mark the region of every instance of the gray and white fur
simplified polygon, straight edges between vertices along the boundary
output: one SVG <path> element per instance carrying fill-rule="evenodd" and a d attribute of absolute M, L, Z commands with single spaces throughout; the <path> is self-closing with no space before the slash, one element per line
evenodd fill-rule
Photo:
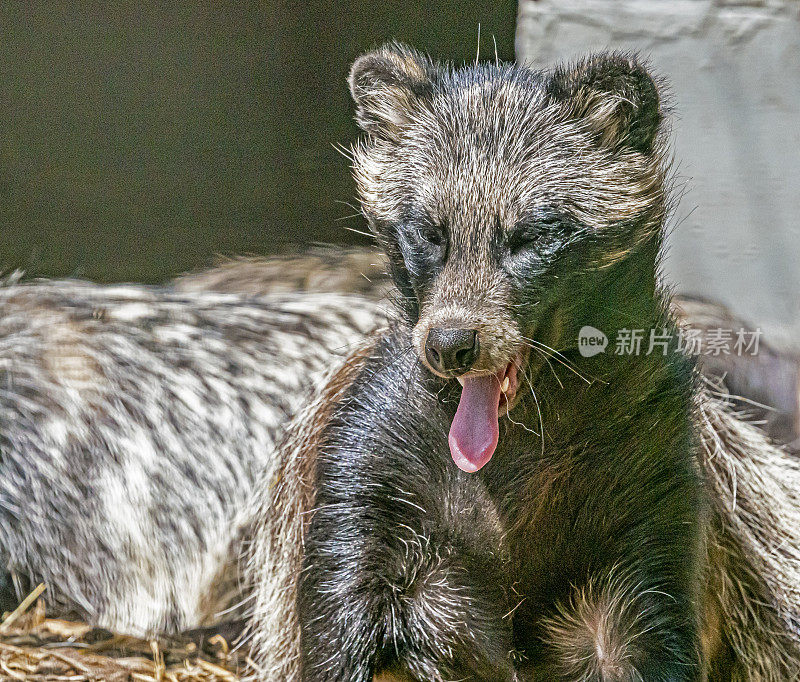
<path fill-rule="evenodd" d="M 341 282 L 294 287 L 307 289 L 269 295 L 271 283 L 281 280 L 274 263 L 265 263 L 262 276 L 193 284 L 189 276 L 177 288 L 128 285 L 101 286 L 74 280 L 24 282 L 12 277 L 0 287 L 0 565 L 16 579 L 18 590 L 44 581 L 50 612 L 76 615 L 95 625 L 134 635 L 172 632 L 213 623 L 222 610 L 242 600 L 238 564 L 255 481 L 258 475 L 272 476 L 275 444 L 322 375 L 382 320 L 381 306 L 364 298 L 331 293 Z"/>

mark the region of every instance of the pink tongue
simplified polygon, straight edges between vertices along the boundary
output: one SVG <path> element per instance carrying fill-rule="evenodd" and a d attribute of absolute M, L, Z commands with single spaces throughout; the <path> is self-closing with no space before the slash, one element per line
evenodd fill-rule
<path fill-rule="evenodd" d="M 449 434 L 449 445 L 453 459 L 459 468 L 469 473 L 475 472 L 484 466 L 491 458 L 497 446 L 499 437 L 498 412 L 503 371 L 496 375 L 480 375 L 472 377 L 465 377 L 460 401 Z"/>

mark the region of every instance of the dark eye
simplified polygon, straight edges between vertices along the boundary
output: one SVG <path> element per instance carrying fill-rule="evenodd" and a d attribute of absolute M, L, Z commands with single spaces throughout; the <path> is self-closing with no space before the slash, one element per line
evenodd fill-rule
<path fill-rule="evenodd" d="M 554 252 L 564 239 L 564 223 L 557 214 L 544 213 L 527 219 L 517 224 L 508 237 L 507 246 L 509 254 L 513 256 L 530 253 L 542 256 Z"/>
<path fill-rule="evenodd" d="M 446 259 L 447 251 L 447 234 L 443 228 L 427 220 L 406 221 L 399 227 L 398 234 L 399 245 L 403 255 L 408 271 L 415 273 L 421 273 L 425 268 L 429 270 L 435 265 L 440 264 Z"/>
<path fill-rule="evenodd" d="M 444 243 L 444 235 L 441 229 L 434 226 L 426 226 L 419 229 L 419 235 L 422 241 L 426 242 L 434 246 L 441 247 Z"/>
<path fill-rule="evenodd" d="M 509 236 L 507 245 L 511 255 L 517 255 L 525 251 L 535 248 L 537 243 L 542 237 L 542 231 L 534 226 L 525 226 L 527 227 L 518 228 Z"/>

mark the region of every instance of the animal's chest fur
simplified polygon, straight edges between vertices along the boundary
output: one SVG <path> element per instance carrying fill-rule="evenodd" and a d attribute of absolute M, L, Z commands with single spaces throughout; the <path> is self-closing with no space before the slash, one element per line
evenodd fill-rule
<path fill-rule="evenodd" d="M 613 409 L 614 388 L 584 389 L 572 385 L 571 399 L 545 403 L 534 413 L 524 405 L 504 421 L 499 448 L 491 462 L 479 474 L 486 495 L 498 512 L 504 537 L 515 644 L 521 650 L 535 656 L 542 622 L 567 605 L 594 574 L 628 570 L 633 564 L 644 573 L 680 556 L 681 542 L 691 542 L 701 502 L 700 484 L 693 474 L 690 449 L 690 420 L 675 400 L 631 402 Z M 616 399 L 625 398 L 623 388 Z M 688 533 L 674 532 L 682 526 Z"/>

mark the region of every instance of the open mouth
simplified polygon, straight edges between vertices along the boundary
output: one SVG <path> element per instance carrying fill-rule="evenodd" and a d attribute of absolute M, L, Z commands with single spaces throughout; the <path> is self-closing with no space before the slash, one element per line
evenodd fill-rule
<path fill-rule="evenodd" d="M 453 460 L 459 468 L 468 473 L 476 472 L 488 463 L 495 451 L 499 440 L 499 418 L 513 407 L 519 386 L 519 373 L 524 365 L 527 355 L 527 351 L 522 351 L 502 369 L 494 373 L 467 374 L 458 378 L 462 391 L 457 410 L 450 429 L 448 440 Z"/>

